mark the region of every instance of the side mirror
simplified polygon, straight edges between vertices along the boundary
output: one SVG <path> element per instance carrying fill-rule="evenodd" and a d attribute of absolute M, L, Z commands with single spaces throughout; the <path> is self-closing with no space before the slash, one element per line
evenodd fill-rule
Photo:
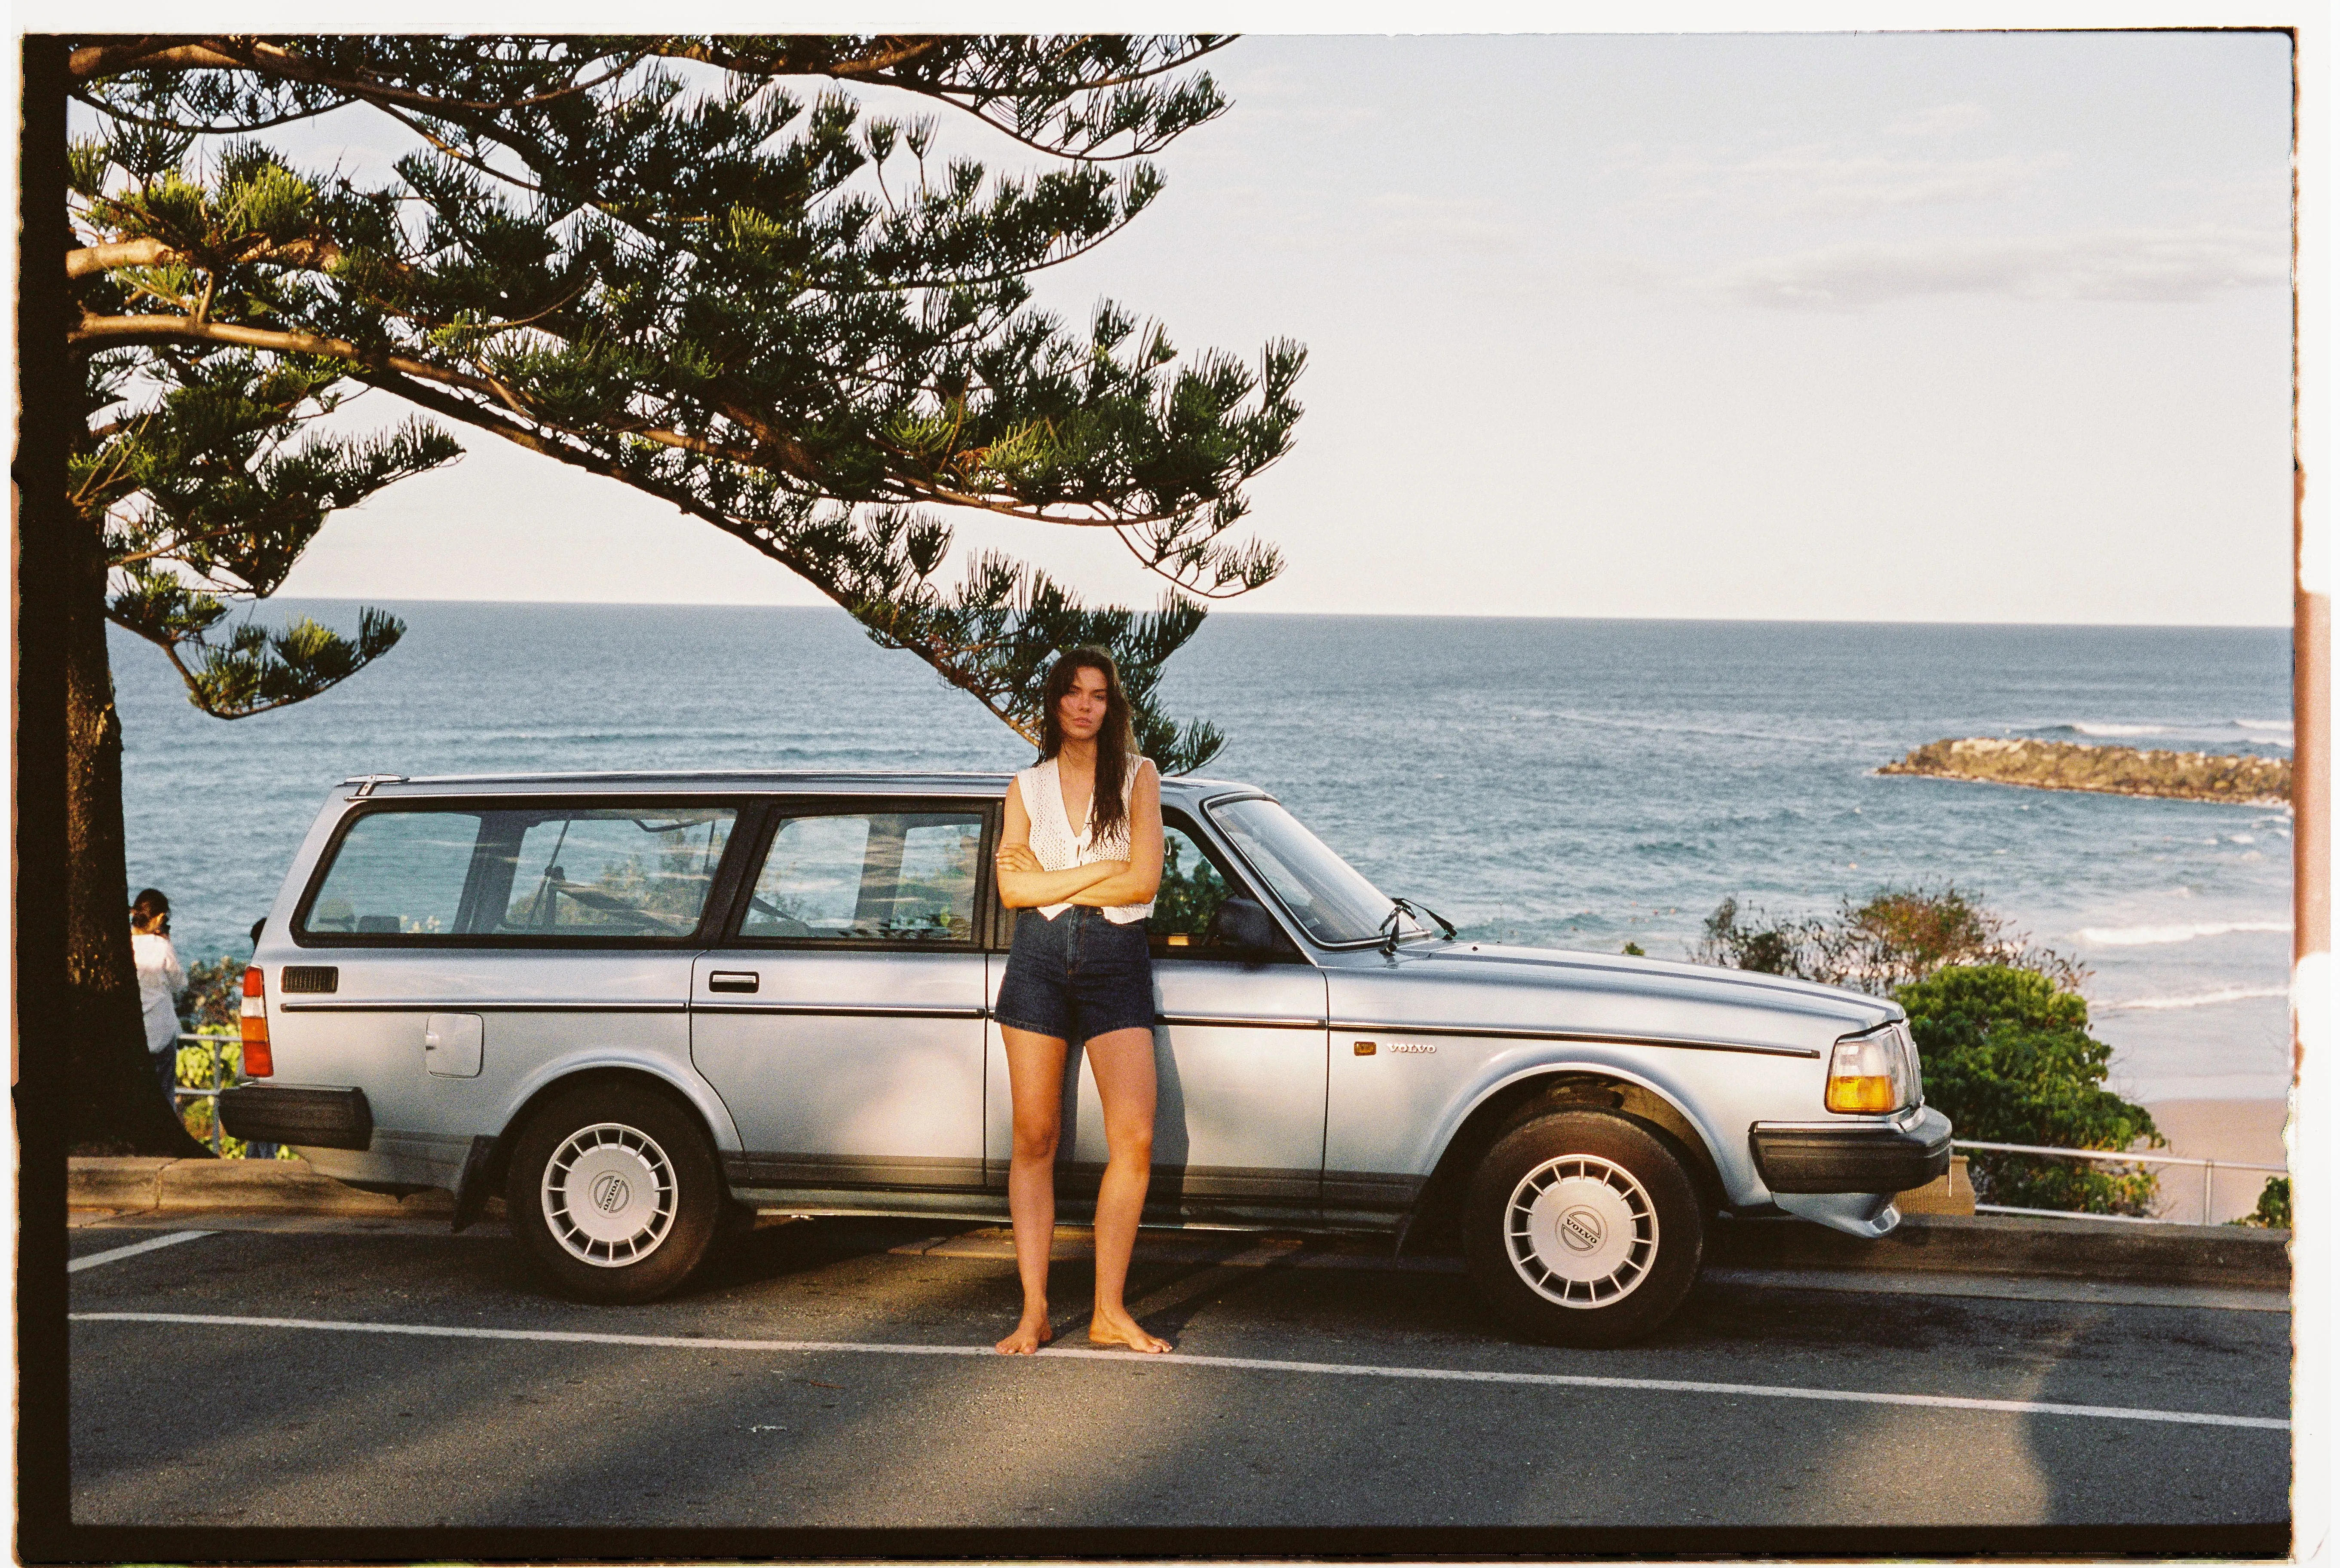
<path fill-rule="evenodd" d="M 1228 948 L 1254 951 L 1274 950 L 1285 945 L 1281 931 L 1264 906 L 1253 899 L 1230 895 L 1214 912 L 1206 938 L 1211 944 Z"/>

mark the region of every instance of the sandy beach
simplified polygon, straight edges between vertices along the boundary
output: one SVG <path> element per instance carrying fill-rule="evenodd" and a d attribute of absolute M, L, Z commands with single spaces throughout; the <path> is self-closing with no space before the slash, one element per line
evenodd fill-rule
<path fill-rule="evenodd" d="M 2288 1112 L 2285 1100 L 2170 1100 L 2153 1102 L 2147 1106 L 2170 1146 L 2160 1152 L 2186 1158 L 2280 1166 L 2285 1162 L 2284 1131 Z M 2210 1219 L 2220 1223 L 2252 1211 L 2268 1173 L 2222 1169 L 2213 1175 Z M 2162 1215 L 2171 1218 L 2198 1220 L 2202 1215 L 2202 1171 L 2192 1168 L 2162 1168 Z"/>

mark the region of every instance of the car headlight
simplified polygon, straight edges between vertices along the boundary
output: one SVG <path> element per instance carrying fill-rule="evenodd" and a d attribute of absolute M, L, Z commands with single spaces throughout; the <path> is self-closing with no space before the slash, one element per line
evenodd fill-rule
<path fill-rule="evenodd" d="M 1921 1088 L 1917 1053 L 1906 1022 L 1897 1022 L 1837 1041 L 1830 1057 L 1825 1103 L 1830 1112 L 1866 1114 L 1891 1113 L 1919 1101 Z"/>

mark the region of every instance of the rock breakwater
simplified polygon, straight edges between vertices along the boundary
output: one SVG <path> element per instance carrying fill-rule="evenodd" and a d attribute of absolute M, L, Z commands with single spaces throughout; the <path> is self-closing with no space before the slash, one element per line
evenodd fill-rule
<path fill-rule="evenodd" d="M 2045 788 L 2272 806 L 2289 805 L 2292 765 L 2289 759 L 2091 745 L 2027 739 L 1971 738 L 1938 740 L 1878 769 L 1880 774 L 1921 775 Z"/>

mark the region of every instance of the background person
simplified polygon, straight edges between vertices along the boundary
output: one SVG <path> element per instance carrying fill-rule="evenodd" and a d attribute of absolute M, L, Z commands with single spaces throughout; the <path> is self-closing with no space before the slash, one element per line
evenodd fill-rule
<path fill-rule="evenodd" d="M 1018 774 L 1008 795 L 997 870 L 1002 902 L 1020 911 L 996 1008 L 1010 1074 L 1015 1124 L 1008 1190 L 1024 1309 L 1015 1332 L 996 1345 L 1002 1354 L 1031 1354 L 1049 1339 L 1046 1280 L 1055 1216 L 1053 1180 L 1069 1041 L 1083 1041 L 1102 1107 L 1109 1158 L 1096 1203 L 1094 1342 L 1158 1354 L 1171 1346 L 1141 1328 L 1124 1306 L 1124 1287 L 1149 1178 L 1156 1092 L 1153 1032 L 1155 1003 L 1146 921 L 1161 875 L 1164 852 L 1158 773 L 1136 750 L 1126 698 L 1112 659 L 1102 648 L 1081 647 L 1060 654 L 1044 687 L 1040 762 Z"/>
<path fill-rule="evenodd" d="M 169 933 L 169 900 L 161 891 L 149 887 L 138 892 L 130 908 L 134 960 L 139 981 L 145 1038 L 162 1093 L 175 1117 L 178 1113 L 175 1097 L 177 1042 L 180 1027 L 176 1001 L 189 984 Z"/>

